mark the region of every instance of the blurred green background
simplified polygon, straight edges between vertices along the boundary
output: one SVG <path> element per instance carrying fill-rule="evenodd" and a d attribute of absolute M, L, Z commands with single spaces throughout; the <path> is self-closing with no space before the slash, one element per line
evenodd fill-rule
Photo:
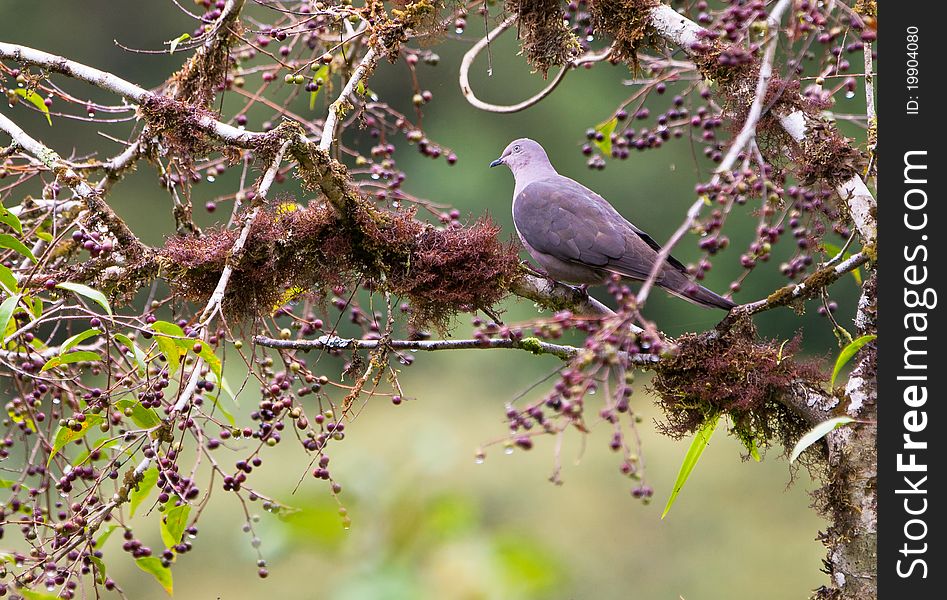
<path fill-rule="evenodd" d="M 719 432 L 666 520 L 658 518 L 688 444 L 657 436 L 652 420 L 659 417 L 641 384 L 633 406 L 645 419 L 641 426 L 649 484 L 657 491 L 648 507 L 631 498 L 629 481 L 618 473 L 619 459 L 608 450 L 609 432 L 593 430 L 586 440 L 568 434 L 562 453 L 564 486 L 546 481 L 553 467 L 554 440 L 541 438 L 534 450 L 505 455 L 498 445 L 489 448 L 485 464 L 474 463 L 476 447 L 504 435 L 504 404 L 557 367 L 557 359 L 504 351 L 421 355 L 400 379 L 411 400 L 398 408 L 383 399 L 372 400 L 347 430 L 347 440 L 332 453 L 332 464 L 352 526 L 346 530 L 324 485 L 306 476 L 308 459 L 296 444 L 285 443 L 265 454 L 265 466 L 253 474 L 254 486 L 301 511 L 285 521 L 261 511 L 255 527 L 271 575 L 259 580 L 250 535 L 242 532 L 243 510 L 230 494 L 218 493 L 201 519 L 194 550 L 172 568 L 179 598 L 244 598 L 266 596 L 293 598 L 667 598 L 671 599 L 800 598 L 819 585 L 822 548 L 815 538 L 823 523 L 808 507 L 813 483 L 801 472 L 790 486 L 790 469 L 775 448 L 762 463 L 742 462 L 743 446 Z M 552 96 L 534 108 L 515 115 L 493 115 L 474 110 L 461 98 L 455 76 L 467 40 L 438 46 L 439 67 L 419 66 L 422 87 L 435 94 L 423 120 L 429 137 L 459 154 L 456 166 L 426 159 L 402 142 L 395 157 L 409 176 L 404 188 L 414 195 L 450 203 L 472 218 L 489 212 L 511 236 L 511 174 L 486 168 L 512 138 L 527 136 L 543 142 L 559 171 L 596 189 L 635 223 L 663 242 L 680 223 L 697 183 L 708 179 L 712 166 L 684 139 L 590 172 L 579 150 L 586 129 L 610 117 L 617 104 L 635 92 L 627 68 L 605 65 L 571 74 Z M 185 57 L 128 53 L 113 42 L 150 50 L 194 27 L 170 0 L 131 3 L 5 0 L 0 5 L 0 39 L 44 49 L 110 71 L 148 88 L 160 84 Z M 155 184 L 153 167 L 143 164 L 111 195 L 112 204 L 146 242 L 158 244 L 173 231 L 169 199 Z M 127 136 L 128 125 L 90 124 L 55 118 L 51 129 L 37 112 L 4 105 L 0 109 L 60 153 L 115 155 L 120 146 L 95 133 Z M 483 99 L 514 103 L 543 86 L 518 56 L 512 32 L 493 46 L 494 77 L 487 79 L 483 58 L 473 70 L 474 87 Z M 783 308 L 757 317 L 763 335 L 788 337 L 801 328 L 808 353 L 828 357 L 837 350 L 831 329 L 812 304 L 804 317 Z M 669 334 L 711 328 L 720 316 L 656 292 L 645 311 Z M 740 272 L 738 257 L 752 236 L 752 218 L 743 215 L 729 225 L 732 247 L 718 256 L 706 285 L 722 293 Z M 119 550 L 116 535 L 108 568 L 131 598 L 161 598 L 165 594 Z M 369 87 L 407 111 L 411 93 L 405 64 L 380 64 Z M 777 272 L 778 257 L 750 277 L 737 301 L 755 300 L 784 282 Z M 195 187 L 194 204 L 202 225 L 229 214 L 229 205 L 210 216 L 199 207 L 232 184 L 237 168 L 225 177 Z M 856 289 L 850 277 L 833 288 L 842 324 L 850 323 Z M 504 319 L 513 323 L 538 315 L 528 301 L 508 301 Z M 56 79 L 80 98 L 115 101 L 92 87 Z M 674 253 L 685 262 L 698 256 L 695 239 L 689 236 Z M 140 520 L 138 535 L 160 543 L 154 517 Z M 653 100 L 652 115 L 667 107 L 674 89 Z M 482 35 L 484 24 L 472 16 L 467 36 Z M 243 102 L 230 93 L 224 100 L 225 115 Z M 266 114 L 253 110 L 248 127 L 258 129 Z M 463 316 L 453 333 L 465 337 L 470 327 Z M 231 363 L 228 377 L 243 380 L 238 365 Z M 256 403 L 249 391 L 240 412 Z M 302 99 L 294 108 L 313 117 Z M 546 388 L 541 384 L 527 398 L 539 397 Z M 250 13 L 265 14 L 262 6 L 250 5 Z M 290 183 L 276 191 L 295 192 Z M 259 74 L 246 87 L 258 86 Z"/>

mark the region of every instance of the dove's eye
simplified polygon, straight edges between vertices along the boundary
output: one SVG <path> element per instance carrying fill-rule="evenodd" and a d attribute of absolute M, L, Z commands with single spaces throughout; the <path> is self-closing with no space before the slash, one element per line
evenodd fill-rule
<path fill-rule="evenodd" d="M 520 152 L 521 149 L 519 145 L 517 145 L 513 147 L 513 152 Z"/>

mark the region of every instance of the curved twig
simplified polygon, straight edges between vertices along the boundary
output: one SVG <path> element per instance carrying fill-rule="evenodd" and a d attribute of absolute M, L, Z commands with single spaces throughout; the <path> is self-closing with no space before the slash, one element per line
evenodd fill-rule
<path fill-rule="evenodd" d="M 466 52 L 462 60 L 459 71 L 459 82 L 461 90 L 468 103 L 479 109 L 489 112 L 504 114 L 519 112 L 539 102 L 553 92 L 570 70 L 588 63 L 599 62 L 606 59 L 610 55 L 611 47 L 600 53 L 587 53 L 562 66 L 546 87 L 532 97 L 513 105 L 500 105 L 484 102 L 475 95 L 469 82 L 469 70 L 479 53 L 504 32 L 517 20 L 518 15 L 514 14 L 504 19 L 499 25 L 488 33 Z"/>

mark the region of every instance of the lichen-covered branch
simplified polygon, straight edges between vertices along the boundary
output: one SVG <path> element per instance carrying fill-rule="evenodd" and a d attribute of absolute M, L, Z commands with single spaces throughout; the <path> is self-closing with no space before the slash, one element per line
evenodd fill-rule
<path fill-rule="evenodd" d="M 74 191 L 76 195 L 85 205 L 95 222 L 100 223 L 114 236 L 126 254 L 140 255 L 150 251 L 115 213 L 111 208 L 100 196 L 100 192 L 91 186 L 53 150 L 30 136 L 6 116 L 0 112 L 0 130 L 8 134 L 16 144 L 33 156 L 54 173 L 59 181 Z"/>
<path fill-rule="evenodd" d="M 334 336 L 322 336 L 313 340 L 304 340 L 276 339 L 263 336 L 256 336 L 253 341 L 262 346 L 279 349 L 288 349 L 309 351 L 314 350 L 342 350 L 346 349 L 365 350 L 374 350 L 382 346 L 386 346 L 393 350 L 429 351 L 491 349 L 513 349 L 529 351 L 534 354 L 548 354 L 564 360 L 571 360 L 580 352 L 580 348 L 541 341 L 535 338 L 513 339 L 482 339 L 416 340 L 392 340 L 388 341 L 376 340 L 351 339 Z"/>
<path fill-rule="evenodd" d="M 365 54 L 337 98 L 330 106 L 319 143 L 319 150 L 328 151 L 335 139 L 336 131 L 340 117 L 344 112 L 348 103 L 355 93 L 357 88 L 368 76 L 378 60 L 378 52 L 372 46 Z"/>
<path fill-rule="evenodd" d="M 309 351 L 320 350 L 375 350 L 383 346 L 393 350 L 428 351 L 513 349 L 555 356 L 564 361 L 573 361 L 582 354 L 583 348 L 547 342 L 534 338 L 513 339 L 499 338 L 473 339 L 407 340 L 352 339 L 331 335 L 325 335 L 315 339 L 279 339 L 266 336 L 255 336 L 254 342 L 262 346 L 276 349 Z M 793 367 L 787 354 L 778 377 L 773 377 L 769 388 L 762 393 L 772 394 L 772 399 L 781 404 L 809 426 L 815 425 L 829 417 L 830 411 L 837 403 L 837 399 L 810 381 L 797 378 L 798 370 Z M 629 363 L 643 369 L 655 369 L 666 378 L 671 369 L 682 369 L 680 360 L 673 354 L 663 358 L 647 353 L 628 357 Z M 755 369 L 768 360 L 777 368 L 781 365 L 770 358 L 758 359 L 764 362 L 756 364 Z M 765 346 L 756 346 L 766 352 L 776 356 L 776 350 Z M 727 369 L 732 369 L 735 363 L 721 358 L 721 364 L 726 363 Z M 766 379 L 758 371 L 753 380 Z M 744 345 L 741 350 L 745 356 L 749 346 Z M 797 433 L 796 429 L 787 428 L 786 433 Z M 747 408 L 743 406 L 744 414 L 749 415 Z M 724 380 L 717 380 L 718 386 L 723 384 Z M 719 346 L 728 347 L 729 341 Z M 761 415 L 757 422 L 767 418 Z M 746 388 L 745 382 L 739 387 Z M 713 376 L 721 377 L 719 372 Z"/>
<path fill-rule="evenodd" d="M 791 284 L 777 290 L 764 299 L 735 307 L 727 317 L 721 323 L 717 329 L 726 328 L 738 319 L 781 306 L 785 306 L 797 301 L 814 297 L 826 287 L 846 274 L 857 269 L 871 260 L 870 252 L 862 251 L 837 264 L 824 267 L 816 271 L 797 284 Z"/>

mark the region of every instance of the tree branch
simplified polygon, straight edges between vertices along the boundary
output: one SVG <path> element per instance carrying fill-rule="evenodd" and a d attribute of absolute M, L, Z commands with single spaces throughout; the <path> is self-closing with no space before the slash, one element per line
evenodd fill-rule
<path fill-rule="evenodd" d="M 0 130 L 10 135 L 14 143 L 36 158 L 45 166 L 55 173 L 58 179 L 74 191 L 91 213 L 100 217 L 108 226 L 110 231 L 124 247 L 133 246 L 143 251 L 147 248 L 114 212 L 108 204 L 99 197 L 99 192 L 93 188 L 53 150 L 27 134 L 5 115 L 0 112 Z"/>
<path fill-rule="evenodd" d="M 736 322 L 739 318 L 759 313 L 776 307 L 788 305 L 795 301 L 813 297 L 828 285 L 850 272 L 869 262 L 870 256 L 865 252 L 860 252 L 834 266 L 827 266 L 814 272 L 801 282 L 797 284 L 791 284 L 777 290 L 767 298 L 735 307 L 717 327 L 716 329 L 727 328 Z"/>
<path fill-rule="evenodd" d="M 369 73 L 374 68 L 379 56 L 374 47 L 370 47 L 335 101 L 330 105 L 329 110 L 323 129 L 318 149 L 328 152 L 334 140 L 340 116 L 344 109 L 344 105 L 354 94 L 359 83 L 365 79 Z"/>
<path fill-rule="evenodd" d="M 313 340 L 292 340 L 276 339 L 265 336 L 254 336 L 254 342 L 262 346 L 282 350 L 300 350 L 305 351 L 334 349 L 375 350 L 382 346 L 395 350 L 426 351 L 511 349 L 527 351 L 539 355 L 553 355 L 564 361 L 572 361 L 584 350 L 574 346 L 555 344 L 532 338 L 518 340 L 504 339 L 412 340 L 376 340 L 354 339 L 325 335 Z M 828 418 L 831 408 L 838 402 L 835 397 L 809 385 L 800 383 L 789 386 L 780 396 L 780 401 L 809 423 L 814 425 Z M 657 368 L 661 361 L 660 357 L 648 353 L 629 357 L 631 363 L 645 369 Z"/>
<path fill-rule="evenodd" d="M 149 91 L 139 86 L 112 74 L 56 55 L 20 45 L 0 42 L 0 59 L 10 59 L 23 64 L 34 65 L 90 84 L 118 95 L 137 104 L 142 104 L 148 101 L 167 97 Z M 242 130 L 205 115 L 199 115 L 196 123 L 201 130 L 218 139 L 242 148 L 252 147 L 253 142 L 261 140 L 267 134 Z"/>

